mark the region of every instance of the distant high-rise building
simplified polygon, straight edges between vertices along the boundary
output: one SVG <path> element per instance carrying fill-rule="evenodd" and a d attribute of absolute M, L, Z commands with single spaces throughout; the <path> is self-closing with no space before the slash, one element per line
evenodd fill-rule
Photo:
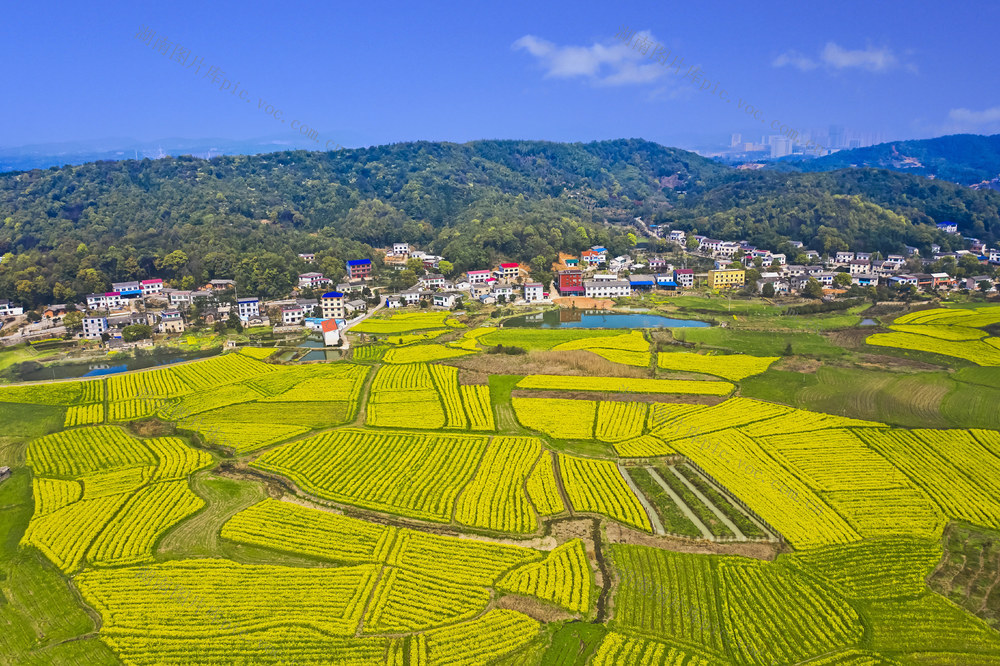
<path fill-rule="evenodd" d="M 771 158 L 780 158 L 791 154 L 792 150 L 792 141 L 787 137 L 778 135 L 769 137 L 770 153 Z"/>
<path fill-rule="evenodd" d="M 731 142 L 730 147 L 734 148 L 739 146 L 742 142 L 742 135 L 739 133 L 735 133 L 731 135 Z"/>
<path fill-rule="evenodd" d="M 846 147 L 846 136 L 844 126 L 834 125 L 829 126 L 829 143 L 828 147 L 834 149 Z"/>

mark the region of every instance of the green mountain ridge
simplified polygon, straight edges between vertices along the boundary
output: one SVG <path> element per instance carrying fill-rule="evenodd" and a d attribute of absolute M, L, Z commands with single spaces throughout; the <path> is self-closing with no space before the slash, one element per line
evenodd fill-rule
<path fill-rule="evenodd" d="M 688 152 L 636 138 L 581 144 L 528 141 L 479 141 L 465 144 L 416 142 L 334 152 L 297 151 L 204 159 L 186 157 L 106 162 L 0 174 L 0 254 L 9 254 L 0 265 L 0 296 L 28 305 L 76 300 L 87 293 L 107 290 L 111 282 L 159 276 L 189 288 L 215 278 L 236 278 L 240 292 L 269 296 L 286 294 L 302 271 L 314 269 L 339 280 L 346 258 L 381 258 L 375 248 L 404 241 L 448 258 L 458 271 L 489 266 L 503 258 L 521 261 L 544 273 L 558 251 L 577 252 L 600 243 L 616 254 L 628 250 L 635 217 L 721 238 L 745 238 L 761 246 L 781 251 L 788 239 L 802 240 L 809 248 L 901 251 L 905 243 L 927 249 L 932 242 L 954 249 L 962 246 L 962 239 L 936 231 L 933 222 L 953 219 L 964 233 L 992 241 L 1000 238 L 1000 193 L 885 170 L 857 169 L 805 174 L 732 169 Z M 317 253 L 317 264 L 307 267 L 296 254 Z"/>

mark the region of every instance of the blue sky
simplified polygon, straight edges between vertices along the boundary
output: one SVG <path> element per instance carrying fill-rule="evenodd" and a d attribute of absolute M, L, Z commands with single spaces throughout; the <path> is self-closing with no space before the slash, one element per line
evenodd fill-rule
<path fill-rule="evenodd" d="M 790 2 L 471 2 L 375 3 L 182 2 L 142 3 L 7 3 L 0 29 L 3 102 L 0 106 L 0 146 L 124 137 L 146 140 L 168 137 L 243 139 L 268 135 L 301 143 L 291 125 L 316 127 L 320 144 L 355 146 L 414 140 L 539 139 L 574 142 L 633 136 L 684 147 L 707 142 L 726 143 L 732 131 L 759 138 L 776 122 L 804 131 L 836 124 L 858 131 L 881 132 L 886 139 L 921 138 L 956 132 L 1000 133 L 1000 80 L 995 33 L 1000 21 L 999 3 L 861 2 L 794 3 Z M 623 25 L 684 59 L 680 74 L 648 58 L 616 37 Z M 181 65 L 134 37 L 143 25 L 164 38 L 203 59 L 201 73 Z M 213 65 L 224 72 L 214 85 L 205 75 Z M 699 83 L 682 78 L 693 65 L 699 67 Z M 744 113 L 747 103 L 760 111 L 756 117 Z M 713 83 L 707 92 L 698 90 L 705 78 Z"/>

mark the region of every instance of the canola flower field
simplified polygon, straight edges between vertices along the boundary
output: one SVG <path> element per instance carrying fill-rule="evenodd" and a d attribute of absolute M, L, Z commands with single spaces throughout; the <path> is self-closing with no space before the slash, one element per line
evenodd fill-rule
<path fill-rule="evenodd" d="M 740 396 L 741 382 L 770 372 L 779 358 L 681 351 L 656 353 L 642 332 L 469 328 L 442 313 L 414 313 L 371 321 L 367 335 L 415 338 L 357 348 L 349 361 L 303 365 L 275 364 L 270 350 L 253 348 L 179 366 L 80 381 L 0 387 L 0 409 L 44 412 L 46 427 L 1 453 L 19 456 L 12 478 L 0 484 L 0 516 L 12 516 L 7 541 L 15 556 L 0 560 L 0 614 L 7 622 L 0 649 L 24 663 L 581 664 L 1000 664 L 1000 636 L 990 614 L 1000 601 L 1000 585 L 979 589 L 974 604 L 941 595 L 926 582 L 946 556 L 941 542 L 954 522 L 1000 539 L 1000 432 L 978 428 L 905 428 Z M 533 354 L 584 352 L 647 373 L 641 378 L 529 373 L 486 382 L 462 362 L 500 344 L 526 347 Z M 933 353 L 971 343 L 992 346 L 986 328 L 1000 321 L 997 309 L 919 311 L 896 320 L 888 334 L 936 341 Z M 27 619 L 46 603 L 75 619 L 40 627 Z M 452 331 L 451 343 L 416 336 Z M 702 379 L 677 379 L 676 372 L 697 373 Z"/>

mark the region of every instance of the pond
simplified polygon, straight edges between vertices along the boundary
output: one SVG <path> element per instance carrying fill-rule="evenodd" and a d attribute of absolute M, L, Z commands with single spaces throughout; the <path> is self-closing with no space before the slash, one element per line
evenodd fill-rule
<path fill-rule="evenodd" d="M 876 320 L 869 318 L 865 318 L 860 322 L 859 326 L 877 326 L 880 324 Z"/>
<path fill-rule="evenodd" d="M 694 320 L 669 318 L 661 315 L 644 313 L 618 313 L 600 310 L 559 309 L 514 317 L 504 320 L 503 327 L 555 328 L 666 328 L 689 327 L 709 327 L 710 323 Z"/>
<path fill-rule="evenodd" d="M 52 364 L 21 374 L 19 381 L 35 381 L 103 376 L 148 368 L 212 356 L 221 352 L 220 348 L 194 352 L 175 352 L 164 350 L 158 350 L 148 355 L 115 357 L 104 360 L 58 364 Z"/>
<path fill-rule="evenodd" d="M 325 350 L 315 349 L 305 354 L 300 360 L 301 362 L 316 361 L 338 361 L 343 358 L 342 353 L 338 350 L 333 349 Z"/>

